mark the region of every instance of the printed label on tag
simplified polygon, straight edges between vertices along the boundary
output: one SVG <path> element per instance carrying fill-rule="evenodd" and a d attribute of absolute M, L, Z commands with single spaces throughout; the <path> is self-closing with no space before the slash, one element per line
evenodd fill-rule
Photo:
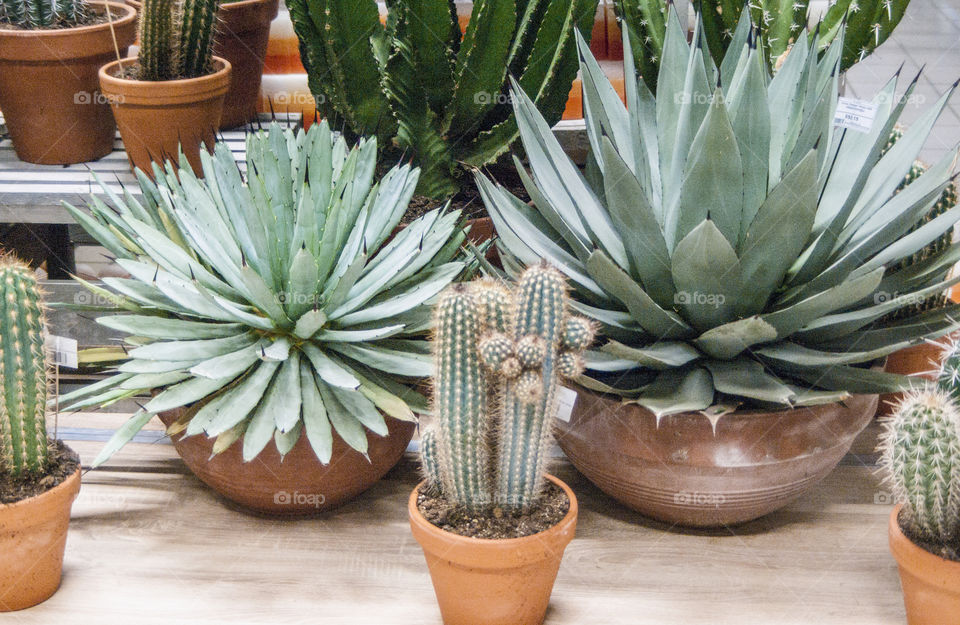
<path fill-rule="evenodd" d="M 46 336 L 46 348 L 51 351 L 54 363 L 60 366 L 74 369 L 78 369 L 78 341 L 75 339 L 53 335 Z"/>
<path fill-rule="evenodd" d="M 836 109 L 834 122 L 834 126 L 847 128 L 861 132 L 870 132 L 873 125 L 877 110 L 877 105 L 870 102 L 850 98 L 840 97 Z"/>
<path fill-rule="evenodd" d="M 578 396 L 577 392 L 569 388 L 560 386 L 557 390 L 556 396 L 557 402 L 557 418 L 565 422 L 569 422 Z"/>

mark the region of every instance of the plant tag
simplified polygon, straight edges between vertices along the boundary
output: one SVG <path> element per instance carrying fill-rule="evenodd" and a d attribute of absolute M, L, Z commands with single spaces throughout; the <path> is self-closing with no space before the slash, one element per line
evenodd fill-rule
<path fill-rule="evenodd" d="M 557 390 L 556 396 L 557 404 L 557 412 L 556 417 L 565 422 L 569 422 L 578 396 L 577 392 L 572 389 L 561 386 Z"/>
<path fill-rule="evenodd" d="M 55 364 L 60 366 L 74 369 L 78 369 L 78 341 L 75 339 L 53 335 L 47 335 L 46 340 L 46 348 L 51 352 Z"/>
<path fill-rule="evenodd" d="M 871 102 L 849 98 L 839 97 L 834 120 L 834 126 L 847 128 L 865 133 L 870 132 L 873 125 L 877 110 L 877 105 Z"/>

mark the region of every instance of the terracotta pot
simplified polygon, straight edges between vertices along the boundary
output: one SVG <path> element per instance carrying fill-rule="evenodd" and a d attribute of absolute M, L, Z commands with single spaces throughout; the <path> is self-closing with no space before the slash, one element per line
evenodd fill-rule
<path fill-rule="evenodd" d="M 543 621 L 564 550 L 574 536 L 578 512 L 577 500 L 570 488 L 557 478 L 548 475 L 547 479 L 561 487 L 570 499 L 569 512 L 557 525 L 541 533 L 521 538 L 497 540 L 465 537 L 445 531 L 427 521 L 418 510 L 417 499 L 422 483 L 411 494 L 408 506 L 411 527 L 414 537 L 423 549 L 445 625 L 537 625 Z"/>
<path fill-rule="evenodd" d="M 0 612 L 24 609 L 39 604 L 54 594 L 60 584 L 65 546 L 72 504 L 80 489 L 81 478 L 79 470 L 57 486 L 40 495 L 10 505 L 0 505 Z"/>
<path fill-rule="evenodd" d="M 220 7 L 214 53 L 228 61 L 233 68 L 229 90 L 225 99 L 221 128 L 231 128 L 248 123 L 256 117 L 262 76 L 269 38 L 271 21 L 278 16 L 279 0 L 242 0 L 238 2 L 224 2 Z"/>
<path fill-rule="evenodd" d="M 0 27 L 0 106 L 17 155 L 23 161 L 42 164 L 66 164 L 90 161 L 103 157 L 113 149 L 116 127 L 108 105 L 99 91 L 97 72 L 102 65 L 117 57 L 110 22 L 73 28 L 44 30 L 17 30 Z M 110 2 L 109 7 L 114 20 L 112 29 L 122 55 L 126 55 L 128 47 L 135 39 L 135 11 L 124 4 Z M 105 3 L 92 5 L 98 13 L 105 11 Z"/>
<path fill-rule="evenodd" d="M 220 122 L 224 98 L 229 86 L 231 66 L 225 59 L 214 57 L 215 72 L 198 78 L 164 81 L 140 81 L 118 77 L 121 61 L 114 61 L 102 67 L 99 73 L 101 88 L 112 108 L 132 167 L 138 167 L 147 172 L 152 172 L 151 162 L 155 160 L 176 159 L 180 145 L 197 175 L 201 174 L 199 151 L 202 142 L 212 149 Z M 136 58 L 130 57 L 122 61 L 123 68 L 135 65 Z"/>
<path fill-rule="evenodd" d="M 743 411 L 725 415 L 712 430 L 710 421 L 699 413 L 683 413 L 662 418 L 658 427 L 653 413 L 635 404 L 623 405 L 619 399 L 577 387 L 578 394 L 569 423 L 558 420 L 555 427 L 556 440 L 574 465 L 603 491 L 634 510 L 667 523 L 700 527 L 716 527 L 741 523 L 761 517 L 790 503 L 831 472 L 847 452 L 853 441 L 872 419 L 877 405 L 877 395 L 855 396 L 846 402 L 772 412 Z"/>
<path fill-rule="evenodd" d="M 891 513 L 888 529 L 890 550 L 897 562 L 901 580 L 908 625 L 960 625 L 960 563 L 947 560 L 927 551 L 913 543 L 901 530 L 898 518 L 902 506 L 898 505 Z"/>
<path fill-rule="evenodd" d="M 918 376 L 932 380 L 936 379 L 936 372 L 942 360 L 943 350 L 957 335 L 951 335 L 932 342 L 926 342 L 895 352 L 887 357 L 884 371 L 904 375 Z M 892 414 L 893 408 L 902 398 L 902 393 L 881 394 L 876 417 L 884 417 Z"/>
<path fill-rule="evenodd" d="M 367 490 L 400 460 L 413 435 L 415 424 L 387 418 L 388 436 L 382 437 L 368 433 L 368 458 L 351 448 L 334 432 L 331 462 L 326 465 L 320 464 L 304 434 L 283 459 L 272 441 L 255 460 L 245 463 L 242 457 L 242 439 L 220 454 L 213 456 L 214 439 L 201 435 L 184 438 L 179 434 L 172 437 L 177 452 L 195 475 L 222 496 L 240 505 L 258 512 L 284 516 L 314 514 L 334 508 Z M 179 417 L 179 410 L 160 414 L 161 420 L 168 426 Z"/>

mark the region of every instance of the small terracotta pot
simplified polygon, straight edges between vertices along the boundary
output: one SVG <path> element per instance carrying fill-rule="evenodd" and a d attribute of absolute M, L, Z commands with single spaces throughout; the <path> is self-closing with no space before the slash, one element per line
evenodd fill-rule
<path fill-rule="evenodd" d="M 412 533 L 423 549 L 445 625 L 537 625 L 543 621 L 565 548 L 574 537 L 578 513 L 577 499 L 571 489 L 559 479 L 548 475 L 547 479 L 563 489 L 570 502 L 569 512 L 557 525 L 541 533 L 521 538 L 497 540 L 465 537 L 445 531 L 427 521 L 417 507 L 418 494 L 424 483 L 419 484 L 410 496 L 408 508 Z"/>
<path fill-rule="evenodd" d="M 135 11 L 124 4 L 111 2 L 92 5 L 95 11 L 103 13 L 108 3 L 114 22 L 107 23 L 63 29 L 31 30 L 0 29 L 0 106 L 17 155 L 23 161 L 42 164 L 66 164 L 90 161 L 103 157 L 113 149 L 116 127 L 107 103 L 100 93 L 97 72 L 102 65 L 116 58 L 113 33 L 121 54 L 126 56 L 128 47 L 135 39 Z"/>
<path fill-rule="evenodd" d="M 152 173 L 151 162 L 172 159 L 175 163 L 180 145 L 197 175 L 201 175 L 200 147 L 202 142 L 212 149 L 220 122 L 224 99 L 230 84 L 231 67 L 228 61 L 214 56 L 214 72 L 205 76 L 190 79 L 163 81 L 141 81 L 117 77 L 122 63 L 115 61 L 103 66 L 99 73 L 101 88 L 112 108 L 132 167 L 138 167 L 148 173 Z M 137 57 L 130 57 L 122 61 L 123 68 L 136 65 Z"/>
<path fill-rule="evenodd" d="M 957 335 L 952 335 L 930 342 L 925 342 L 890 354 L 887 358 L 884 372 L 921 377 L 931 380 L 936 379 L 936 372 L 942 360 L 945 348 Z M 903 393 L 889 393 L 880 395 L 880 402 L 878 406 L 877 417 L 884 417 L 893 413 L 893 408 L 902 399 Z"/>
<path fill-rule="evenodd" d="M 908 625 L 960 625 L 960 563 L 947 560 L 927 551 L 913 543 L 901 530 L 898 518 L 902 506 L 898 505 L 891 513 L 888 529 L 890 550 L 897 562 L 901 580 Z"/>
<path fill-rule="evenodd" d="M 279 0 L 242 0 L 238 2 L 227 2 L 220 5 L 214 54 L 227 60 L 233 68 L 229 90 L 225 100 L 220 128 L 225 129 L 243 125 L 256 118 L 262 76 L 270 32 L 270 23 L 278 16 Z"/>
<path fill-rule="evenodd" d="M 719 527 L 741 523 L 764 516 L 792 502 L 832 471 L 876 412 L 877 395 L 855 395 L 846 402 L 776 411 L 739 411 L 722 417 L 714 430 L 709 420 L 699 413 L 682 413 L 661 418 L 659 426 L 653 413 L 635 404 L 623 405 L 619 399 L 576 387 L 578 394 L 569 423 L 557 419 L 554 432 L 560 446 L 577 469 L 607 494 L 642 514 L 668 523 L 698 527 Z"/>
<path fill-rule="evenodd" d="M 321 464 L 304 434 L 285 457 L 281 457 L 274 443 L 270 442 L 257 458 L 247 464 L 242 457 L 242 439 L 220 454 L 213 455 L 214 439 L 201 435 L 184 438 L 180 434 L 172 437 L 175 448 L 188 467 L 197 477 L 224 497 L 246 508 L 271 515 L 288 516 L 314 514 L 331 509 L 353 498 L 369 488 L 400 460 L 413 435 L 415 424 L 387 418 L 388 434 L 384 437 L 368 433 L 368 458 L 351 448 L 334 432 L 332 457 L 328 465 Z M 164 424 L 168 426 L 178 419 L 180 411 L 159 414 Z"/>
<path fill-rule="evenodd" d="M 0 505 L 0 612 L 25 609 L 43 602 L 55 593 L 60 584 L 65 546 L 72 504 L 80 489 L 81 478 L 79 470 L 57 486 L 40 495 L 10 505 Z"/>

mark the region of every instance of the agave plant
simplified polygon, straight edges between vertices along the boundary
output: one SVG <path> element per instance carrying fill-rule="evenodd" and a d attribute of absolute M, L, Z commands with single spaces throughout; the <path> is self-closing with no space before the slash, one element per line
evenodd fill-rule
<path fill-rule="evenodd" d="M 575 27 L 590 33 L 598 0 L 476 0 L 466 32 L 462 34 L 453 0 L 390 1 L 386 26 L 381 24 L 376 0 L 291 0 L 288 5 L 301 48 L 301 55 L 321 115 L 359 135 L 376 135 L 384 148 L 394 148 L 412 155 L 422 172 L 418 193 L 434 198 L 450 195 L 458 189 L 462 164 L 478 167 L 491 163 L 506 152 L 519 135 L 507 98 L 506 75 L 516 76 L 552 124 L 560 120 L 576 73 Z"/>
<path fill-rule="evenodd" d="M 720 63 L 730 47 L 737 51 L 746 42 L 749 26 L 741 18 L 747 14 L 759 37 L 758 44 L 771 68 L 797 41 L 809 21 L 810 0 L 699 0 L 698 5 L 703 18 L 703 35 L 716 63 Z M 846 27 L 840 70 L 845 71 L 868 56 L 890 36 L 903 17 L 910 0 L 831 0 L 818 28 L 819 50 L 826 49 L 836 38 L 845 23 Z M 655 90 L 659 62 L 662 57 L 668 21 L 668 7 L 672 0 L 616 0 L 615 7 L 623 29 L 630 37 L 635 63 L 651 90 Z"/>
<path fill-rule="evenodd" d="M 465 269 L 456 256 L 464 238 L 459 213 L 434 210 L 395 233 L 417 183 L 418 171 L 409 165 L 397 166 L 375 184 L 376 141 L 362 141 L 352 149 L 322 122 L 295 134 L 276 125 L 247 137 L 246 176 L 242 176 L 226 143 L 217 145 L 213 155 L 202 151 L 204 179 L 198 179 L 189 167 L 153 166 L 157 183 L 137 170 L 143 197 L 110 195 L 112 207 L 93 197 L 89 214 L 68 205 L 68 210 L 88 232 L 113 253 L 131 278 L 105 278 L 107 289 L 83 284 L 128 314 L 101 316 L 99 324 L 127 333 L 128 355 L 112 377 L 60 399 L 74 402 L 69 408 L 103 405 L 156 389 L 161 389 L 116 435 L 94 463 L 102 463 L 156 413 L 186 406 L 185 417 L 168 431 L 215 437 L 218 452 L 242 438 L 243 457 L 249 462 L 273 439 L 283 455 L 305 434 L 321 463 L 330 460 L 333 431 L 355 450 L 367 451 L 367 430 L 382 436 L 388 432 L 383 415 L 408 421 L 427 404 L 413 386 L 433 370 L 428 342 L 421 337 L 431 321 L 429 302 Z"/>
<path fill-rule="evenodd" d="M 573 308 L 598 322 L 609 341 L 587 359 L 593 378 L 580 378 L 590 388 L 621 394 L 660 415 L 744 403 L 787 406 L 835 401 L 851 393 L 889 392 L 910 386 L 909 379 L 870 369 L 869 364 L 888 353 L 958 328 L 956 304 L 889 326 L 873 323 L 884 315 L 956 283 L 941 276 L 959 257 L 957 243 L 904 270 L 887 271 L 952 228 L 960 213 L 954 208 L 911 231 L 948 186 L 955 150 L 899 192 L 895 192 L 956 86 L 920 117 L 891 149 L 880 156 L 917 80 L 898 99 L 896 75 L 875 98 L 876 116 L 869 133 L 834 126 L 842 32 L 820 59 L 817 36 L 800 38 L 777 75 L 769 81 L 760 50 L 752 43 L 730 50 L 718 69 L 703 46 L 698 27 L 689 46 L 674 11 L 667 36 L 656 98 L 635 75 L 629 38 L 625 40 L 626 108 L 581 40 L 580 44 L 586 115 L 593 164 L 585 178 L 567 158 L 530 100 L 518 89 L 515 107 L 533 178 L 517 163 L 533 202 L 532 208 L 480 175 L 477 181 L 500 237 L 505 268 L 512 273 L 544 258 L 569 277 L 577 293 Z"/>

